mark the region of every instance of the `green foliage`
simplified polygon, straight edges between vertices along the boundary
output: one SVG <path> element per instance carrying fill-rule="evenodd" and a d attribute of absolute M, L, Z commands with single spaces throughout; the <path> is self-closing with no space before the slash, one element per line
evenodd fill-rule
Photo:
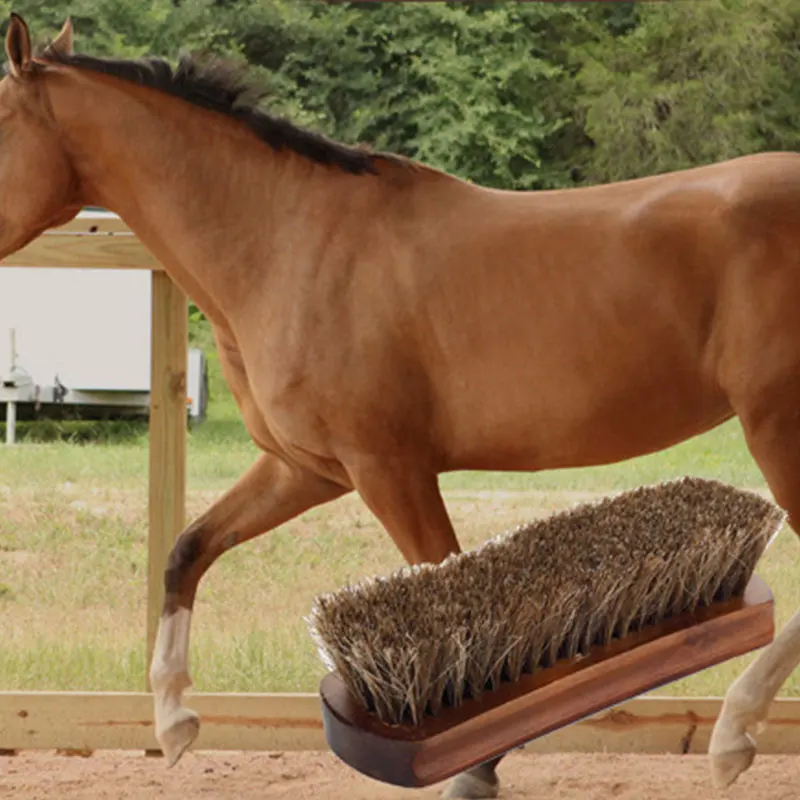
<path fill-rule="evenodd" d="M 586 163 L 587 173 L 596 181 L 617 180 L 708 163 L 770 148 L 791 149 L 800 146 L 798 71 L 796 46 L 800 16 L 795 0 L 709 0 L 703 3 L 673 3 L 642 6 L 638 25 L 623 37 L 608 36 L 588 49 L 578 83 L 585 130 L 595 144 Z"/>
<path fill-rule="evenodd" d="M 126 442 L 142 442 L 147 440 L 147 422 L 142 420 L 89 420 L 41 418 L 33 420 L 17 422 L 16 433 L 16 441 L 22 444 L 62 442 L 76 445 L 81 444 L 120 444 Z M 4 438 L 6 427 L 5 423 L 0 423 L 0 437 Z"/>
<path fill-rule="evenodd" d="M 37 41 L 45 41 L 56 34 L 67 16 L 71 17 L 76 29 L 80 50 L 98 55 L 113 55 L 123 57 L 138 57 L 149 54 L 173 55 L 179 50 L 195 50 L 202 49 L 228 53 L 234 51 L 225 26 L 219 24 L 214 0 L 124 0 L 71 0 L 67 3 L 53 0 L 0 0 L 0 11 L 5 17 L 12 10 L 23 15 L 28 22 Z"/>
<path fill-rule="evenodd" d="M 81 49 L 98 54 L 176 56 L 180 51 L 195 50 L 246 58 L 270 90 L 270 110 L 343 141 L 402 153 L 476 182 L 503 188 L 547 188 L 633 177 L 768 149 L 800 149 L 800 5 L 794 0 L 707 0 L 703 3 L 614 4 L 513 3 L 429 3 L 413 4 L 270 0 L 18 0 L 13 7 L 28 18 L 37 36 L 52 37 L 69 13 L 74 20 Z M 0 11 L 8 13 L 12 3 L 0 0 Z"/>
<path fill-rule="evenodd" d="M 573 6 L 534 4 L 473 5 L 317 4 L 258 3 L 236 13 L 239 27 L 234 31 L 248 60 L 270 73 L 273 87 L 281 94 L 275 107 L 339 139 L 405 154 L 486 185 L 520 188 L 566 184 L 570 181 L 564 159 L 552 158 L 555 142 L 564 139 L 564 130 L 573 126 L 569 111 L 568 82 L 571 55 L 569 45 L 591 36 L 591 29 L 584 24 L 585 12 Z"/>

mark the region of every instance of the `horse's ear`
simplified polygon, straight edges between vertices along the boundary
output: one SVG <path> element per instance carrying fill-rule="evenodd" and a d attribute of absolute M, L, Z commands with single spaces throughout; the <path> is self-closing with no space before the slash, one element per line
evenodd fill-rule
<path fill-rule="evenodd" d="M 30 65 L 32 56 L 30 35 L 28 27 L 22 17 L 12 11 L 6 37 L 6 52 L 8 57 L 11 74 L 15 77 L 20 77 Z"/>
<path fill-rule="evenodd" d="M 55 55 L 67 56 L 72 54 L 73 50 L 73 26 L 70 18 L 68 16 L 59 33 L 51 43 L 46 47 L 45 54 L 51 53 Z"/>

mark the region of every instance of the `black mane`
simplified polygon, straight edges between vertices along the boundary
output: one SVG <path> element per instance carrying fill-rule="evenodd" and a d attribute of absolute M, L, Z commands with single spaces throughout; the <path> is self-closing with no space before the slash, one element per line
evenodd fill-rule
<path fill-rule="evenodd" d="M 253 84 L 245 67 L 218 60 L 201 61 L 190 55 L 183 55 L 175 68 L 163 59 L 152 57 L 138 60 L 103 58 L 80 54 L 62 54 L 46 48 L 40 57 L 43 61 L 93 71 L 145 86 L 184 100 L 194 105 L 223 114 L 245 124 L 262 140 L 277 151 L 288 149 L 317 163 L 332 166 L 352 174 L 376 173 L 376 160 L 391 160 L 401 162 L 401 158 L 340 144 L 321 135 L 298 127 L 284 119 L 274 116 L 256 107 L 267 93 Z"/>

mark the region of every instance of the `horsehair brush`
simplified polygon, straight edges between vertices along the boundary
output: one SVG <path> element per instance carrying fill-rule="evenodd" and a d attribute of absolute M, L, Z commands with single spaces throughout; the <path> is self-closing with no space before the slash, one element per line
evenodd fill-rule
<path fill-rule="evenodd" d="M 470 551 L 451 556 L 440 564 L 410 567 L 317 597 L 306 621 L 328 672 L 320 687 L 325 733 L 330 748 L 347 764 L 370 777 L 400 786 L 428 786 L 504 753 L 531 740 L 653 688 L 768 644 L 774 635 L 772 594 L 753 573 L 757 562 L 785 519 L 784 512 L 761 496 L 714 481 L 686 478 L 627 492 L 523 525 Z"/>

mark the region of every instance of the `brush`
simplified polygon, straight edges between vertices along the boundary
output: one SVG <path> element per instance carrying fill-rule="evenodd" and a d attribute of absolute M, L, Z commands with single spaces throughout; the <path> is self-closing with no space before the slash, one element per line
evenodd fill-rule
<path fill-rule="evenodd" d="M 410 567 L 317 597 L 306 621 L 328 673 L 320 686 L 327 743 L 347 764 L 376 779 L 402 786 L 427 786 L 501 754 L 528 741 L 654 687 L 768 644 L 773 636 L 772 595 L 753 573 L 757 562 L 784 521 L 785 513 L 758 494 L 704 479 L 686 478 L 626 492 L 528 523 L 437 564 Z"/>

